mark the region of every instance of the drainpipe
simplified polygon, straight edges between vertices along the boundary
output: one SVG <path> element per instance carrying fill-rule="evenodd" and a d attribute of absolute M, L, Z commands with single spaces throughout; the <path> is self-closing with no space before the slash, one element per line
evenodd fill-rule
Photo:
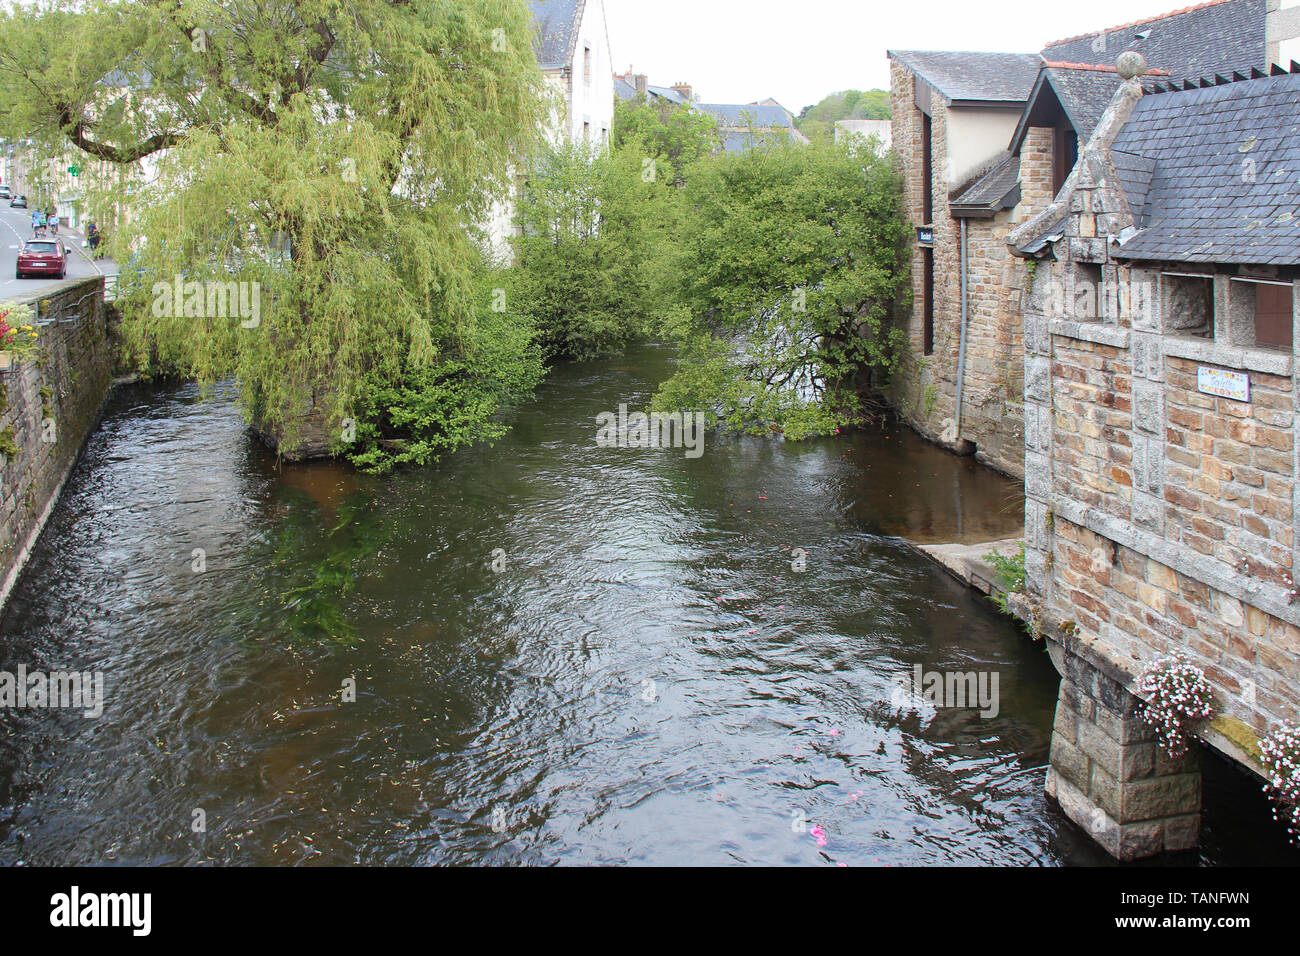
<path fill-rule="evenodd" d="M 967 231 L 967 218 L 961 217 L 960 222 L 960 321 L 959 356 L 956 387 L 955 442 L 959 445 L 961 432 L 964 379 L 964 368 L 966 352 L 966 335 L 968 300 Z"/>

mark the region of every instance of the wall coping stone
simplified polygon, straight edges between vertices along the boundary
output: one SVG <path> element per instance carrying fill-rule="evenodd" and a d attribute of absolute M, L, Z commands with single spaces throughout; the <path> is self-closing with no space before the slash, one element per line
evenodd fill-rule
<path fill-rule="evenodd" d="M 1164 335 L 1162 339 L 1165 356 L 1186 359 L 1221 366 L 1273 375 L 1288 377 L 1292 376 L 1293 360 L 1290 353 L 1273 350 L 1226 345 L 1206 338 Z"/>
<path fill-rule="evenodd" d="M 1051 334 L 1097 344 L 1127 349 L 1130 341 L 1130 329 L 1102 323 L 1084 322 L 1060 319 L 1051 319 L 1050 324 Z"/>

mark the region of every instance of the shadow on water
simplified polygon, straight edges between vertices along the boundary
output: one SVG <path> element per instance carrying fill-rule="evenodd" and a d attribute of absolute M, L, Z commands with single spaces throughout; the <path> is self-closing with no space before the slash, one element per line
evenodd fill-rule
<path fill-rule="evenodd" d="M 97 721 L 55 709 L 0 711 L 0 861 L 11 863 L 448 863 L 1101 864 L 1107 861 L 1041 794 L 1058 680 L 1044 653 L 988 605 L 897 538 L 1014 535 L 1020 517 L 996 509 L 1015 484 L 894 428 L 798 444 L 712 435 L 700 460 L 677 451 L 596 447 L 596 414 L 645 403 L 674 360 L 667 350 L 647 347 L 617 362 L 559 367 L 502 440 L 381 481 L 331 465 L 282 469 L 240 426 L 229 389 L 202 403 L 193 388 L 124 388 L 115 393 L 2 619 L 0 669 L 71 667 L 105 673 L 108 702 Z M 1207 787 L 1207 847 L 1192 863 L 1294 862 L 1263 807 L 1247 781 L 1214 779 Z M 915 666 L 999 675 L 998 713 L 917 707 L 897 698 L 897 681 Z M 206 571 L 192 570 L 193 549 L 205 550 Z M 806 828 L 823 827 L 824 847 Z"/>

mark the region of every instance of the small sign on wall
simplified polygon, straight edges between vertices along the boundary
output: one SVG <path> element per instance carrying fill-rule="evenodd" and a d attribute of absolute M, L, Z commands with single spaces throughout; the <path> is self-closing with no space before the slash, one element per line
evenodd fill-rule
<path fill-rule="evenodd" d="M 932 246 L 934 241 L 934 232 L 932 227 L 917 227 L 916 232 L 917 244 L 924 246 Z"/>
<path fill-rule="evenodd" d="M 1198 366 L 1198 392 L 1205 394 L 1212 395 L 1242 402 L 1249 402 L 1250 383 L 1248 373 L 1203 366 Z"/>

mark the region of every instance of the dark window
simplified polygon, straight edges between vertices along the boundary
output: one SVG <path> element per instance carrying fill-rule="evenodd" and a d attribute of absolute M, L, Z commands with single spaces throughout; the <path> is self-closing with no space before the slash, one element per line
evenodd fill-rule
<path fill-rule="evenodd" d="M 922 166 L 923 214 L 923 224 L 927 225 L 932 224 L 933 219 L 932 146 L 932 118 L 927 114 L 922 114 L 923 159 Z"/>
<path fill-rule="evenodd" d="M 1286 286 L 1260 283 L 1255 285 L 1256 295 L 1255 326 L 1255 344 L 1262 347 L 1283 348 L 1288 350 L 1292 349 L 1293 321 L 1293 290 Z"/>
<path fill-rule="evenodd" d="M 1078 136 L 1076 131 L 1072 129 L 1057 129 L 1055 138 L 1054 151 L 1054 195 L 1059 193 L 1078 160 Z"/>
<path fill-rule="evenodd" d="M 933 334 L 934 306 L 934 250 L 930 248 L 922 248 L 924 272 L 923 323 L 923 354 L 928 355 L 932 354 L 934 349 Z"/>

